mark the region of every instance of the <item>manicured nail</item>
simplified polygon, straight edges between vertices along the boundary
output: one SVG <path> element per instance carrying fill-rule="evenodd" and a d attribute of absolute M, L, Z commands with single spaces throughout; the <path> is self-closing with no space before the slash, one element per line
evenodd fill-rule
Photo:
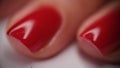
<path fill-rule="evenodd" d="M 58 12 L 58 11 L 53 8 L 49 7 L 42 7 L 28 15 L 21 20 L 19 21 L 10 28 L 7 32 L 8 37 L 10 37 L 14 38 L 20 42 L 25 46 L 32 52 L 36 52 L 40 50 L 40 49 L 45 47 L 50 41 L 56 33 L 60 27 L 61 26 L 61 22 L 62 22 L 61 16 Z"/>
<path fill-rule="evenodd" d="M 83 42 L 86 43 L 87 46 L 91 46 L 89 45 L 95 46 L 96 49 L 104 56 L 110 55 L 111 54 L 115 52 L 119 49 L 120 49 L 120 10 L 118 9 L 114 9 L 116 10 L 113 10 L 106 14 L 106 15 L 95 21 L 94 22 L 94 23 L 87 27 L 80 35 L 80 39 L 82 39 L 87 40 Z"/>

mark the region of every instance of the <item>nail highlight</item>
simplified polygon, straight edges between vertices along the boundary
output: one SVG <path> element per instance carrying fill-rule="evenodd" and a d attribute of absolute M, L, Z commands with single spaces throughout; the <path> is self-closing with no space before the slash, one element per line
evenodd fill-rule
<path fill-rule="evenodd" d="M 120 50 L 120 28 L 119 30 L 120 26 L 120 10 L 118 9 L 116 10 L 114 10 L 108 13 L 103 17 L 96 21 L 91 25 L 84 30 L 80 35 L 80 38 L 82 38 L 86 39 L 87 43 L 88 41 L 94 45 L 92 46 L 94 46 L 100 51 L 102 55 L 107 56 L 105 55 L 109 55 L 114 52 L 116 52 L 119 48 Z"/>
<path fill-rule="evenodd" d="M 60 27 L 61 26 L 61 22 L 62 22 L 61 16 L 58 12 L 58 11 L 53 8 L 49 7 L 42 7 L 37 10 L 28 15 L 21 20 L 19 21 L 15 24 L 7 31 L 7 35 L 12 37 L 18 40 L 24 45 L 32 52 L 36 52 L 40 50 L 40 49 L 45 47 L 50 41 L 56 33 Z"/>

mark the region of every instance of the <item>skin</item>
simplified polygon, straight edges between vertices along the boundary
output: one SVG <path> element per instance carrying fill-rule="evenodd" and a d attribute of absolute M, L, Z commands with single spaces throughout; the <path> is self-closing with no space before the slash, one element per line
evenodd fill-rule
<path fill-rule="evenodd" d="M 37 53 L 33 53 L 35 54 L 29 52 L 29 51 L 26 47 L 22 46 L 13 46 L 14 48 L 18 50 L 23 54 L 33 58 L 38 58 L 36 59 L 40 58 L 41 59 L 50 57 L 54 55 L 61 50 L 69 43 L 74 39 L 75 35 L 81 31 L 78 31 L 77 33 L 78 28 L 80 29 L 84 29 L 86 28 L 79 26 L 83 23 L 81 22 L 87 18 L 87 17 L 91 15 L 99 9 L 105 2 L 104 0 L 91 0 L 89 3 L 89 0 L 11 0 L 11 3 L 10 3 L 6 0 L 5 1 L 4 0 L 0 6 L 0 10 L 4 10 L 2 11 L 0 11 L 0 17 L 1 19 L 9 15 L 11 15 L 11 16 L 10 20 L 6 29 L 7 30 L 20 20 L 37 9 L 38 8 L 44 5 L 49 5 L 53 7 L 58 10 L 62 17 L 63 21 L 63 23 L 60 29 L 58 30 L 57 35 L 53 36 L 54 40 L 50 40 L 52 41 L 45 47 L 41 50 L 40 49 Z M 65 39 L 61 40 L 62 38 L 66 38 Z M 17 9 L 20 7 L 21 7 L 21 9 Z M 52 47 L 47 47 L 47 46 L 51 46 Z M 24 49 L 24 53 L 22 52 Z M 8 6 L 10 7 L 6 8 Z M 10 10 L 9 11 L 9 12 L 6 11 Z M 10 6 L 8 5 L 12 5 Z M 7 12 L 4 12 L 5 11 Z"/>
<path fill-rule="evenodd" d="M 87 19 L 86 19 L 82 25 L 80 26 L 82 27 L 79 27 L 77 35 L 77 40 L 79 44 L 80 42 L 80 37 L 79 39 L 80 35 L 81 33 L 82 35 L 82 32 L 86 29 L 84 28 L 88 28 L 88 26 L 89 26 L 98 20 L 102 18 L 106 15 L 108 14 L 106 13 L 109 13 L 114 10 L 118 10 L 119 8 L 119 2 L 112 2 L 108 4 L 101 9 L 97 12 L 95 13 Z M 88 47 L 86 43 L 86 46 L 84 43 L 82 46 L 82 42 L 80 46 L 83 51 L 88 55 L 92 57 L 94 57 L 94 59 L 95 59 L 106 62 L 107 60 L 107 63 L 111 63 L 115 62 L 119 63 L 120 59 L 118 58 L 120 55 L 119 56 L 120 50 L 119 49 L 112 53 L 110 53 L 110 54 L 105 56 L 98 50 L 93 46 L 91 44 L 91 47 L 88 43 L 89 46 Z"/>
<path fill-rule="evenodd" d="M 30 1 L 31 0 L 0 0 L 0 19 L 5 18 L 7 16 L 12 15 L 16 12 L 20 10 L 24 5 Z"/>

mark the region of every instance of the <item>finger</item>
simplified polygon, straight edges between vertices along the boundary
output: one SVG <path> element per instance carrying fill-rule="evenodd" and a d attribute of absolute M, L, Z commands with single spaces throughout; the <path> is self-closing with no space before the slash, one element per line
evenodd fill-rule
<path fill-rule="evenodd" d="M 99 11 L 85 21 L 83 25 L 79 28 L 77 36 L 78 41 L 80 45 L 81 50 L 91 57 L 96 59 L 98 60 L 114 62 L 120 62 L 120 58 L 119 60 L 120 54 L 120 46 L 119 48 L 120 42 L 120 35 L 119 37 L 120 33 L 119 29 L 120 23 L 120 11 L 119 2 L 117 1 L 115 2 L 113 2 L 105 6 Z"/>
<path fill-rule="evenodd" d="M 103 0 L 93 0 L 90 2 L 87 1 L 89 0 L 35 0 L 29 4 L 23 9 L 13 16 L 10 22 L 10 24 L 8 24 L 7 33 L 9 40 L 12 44 L 15 49 L 27 56 L 35 58 L 47 58 L 56 54 L 68 44 L 73 38 L 75 36 L 76 30 L 81 21 L 87 16 L 96 10 L 103 2 Z"/>

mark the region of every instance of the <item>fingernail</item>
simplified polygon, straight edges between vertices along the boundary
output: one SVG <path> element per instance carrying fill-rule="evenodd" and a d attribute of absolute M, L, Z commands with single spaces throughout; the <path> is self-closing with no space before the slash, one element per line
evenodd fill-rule
<path fill-rule="evenodd" d="M 56 33 L 60 27 L 61 26 L 61 22 L 62 22 L 61 16 L 58 11 L 53 8 L 49 7 L 42 7 L 37 10 L 28 15 L 21 20 L 19 21 L 10 28 L 7 32 L 8 37 L 10 37 L 14 38 L 20 42 L 32 52 L 36 52 L 45 47 L 50 41 Z"/>
<path fill-rule="evenodd" d="M 115 52 L 119 49 L 120 49 L 120 28 L 119 30 L 120 26 L 120 10 L 118 9 L 114 9 L 116 10 L 113 10 L 109 12 L 105 15 L 99 19 L 95 21 L 94 22 L 94 23 L 87 27 L 80 35 L 80 39 L 84 40 L 84 42 L 82 43 L 87 44 L 84 46 L 93 46 L 104 56 L 110 55 L 111 54 Z"/>

